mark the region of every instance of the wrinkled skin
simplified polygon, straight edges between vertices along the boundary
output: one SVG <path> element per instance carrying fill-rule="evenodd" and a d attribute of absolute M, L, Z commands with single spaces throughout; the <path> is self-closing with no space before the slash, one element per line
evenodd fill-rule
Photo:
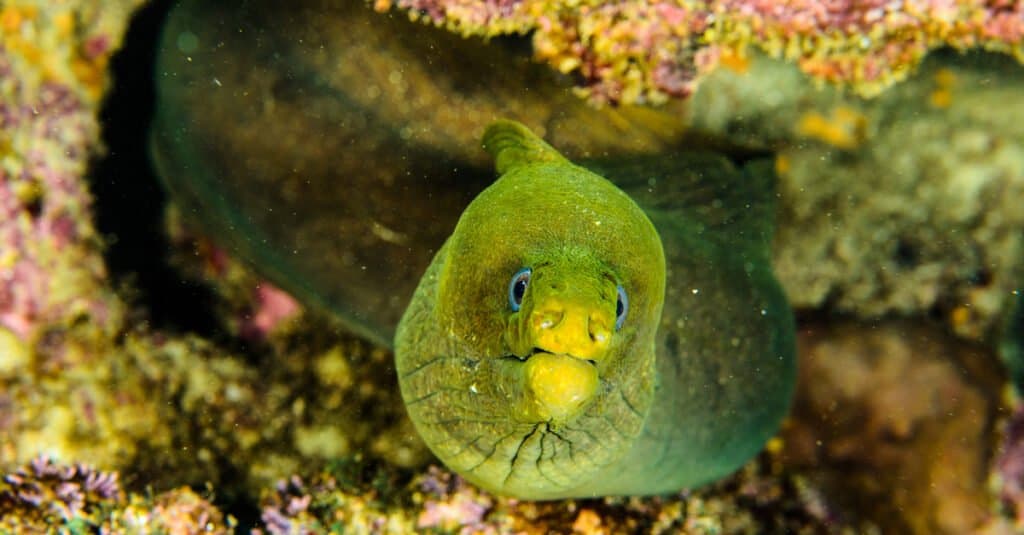
<path fill-rule="evenodd" d="M 668 190 L 654 198 L 647 213 L 609 180 L 569 162 L 519 123 L 500 121 L 488 128 L 483 144 L 496 159 L 500 178 L 467 206 L 450 238 L 434 257 L 398 327 L 395 343 L 398 376 L 410 415 L 432 451 L 451 468 L 491 492 L 531 499 L 667 493 L 722 477 L 753 455 L 776 429 L 788 407 L 794 380 L 792 316 L 768 266 L 765 232 L 751 230 L 756 214 L 687 213 Z M 523 268 L 533 269 L 518 310 L 511 303 L 509 282 Z M 616 328 L 619 286 L 629 298 L 620 328 Z M 732 243 L 715 243 L 726 227 L 736 236 Z"/>

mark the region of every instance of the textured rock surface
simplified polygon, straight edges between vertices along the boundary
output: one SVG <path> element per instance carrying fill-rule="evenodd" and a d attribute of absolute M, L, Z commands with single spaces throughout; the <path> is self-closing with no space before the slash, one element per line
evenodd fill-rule
<path fill-rule="evenodd" d="M 818 79 L 845 84 L 862 94 L 872 95 L 905 78 L 929 50 L 943 46 L 960 49 L 981 48 L 1024 57 L 1024 7 L 1019 2 L 966 0 L 912 0 L 895 2 L 888 0 L 831 1 L 795 0 L 780 3 L 755 0 L 680 0 L 561 2 L 546 0 L 521 0 L 501 2 L 462 0 L 375 0 L 374 5 L 381 10 L 393 5 L 409 10 L 410 17 L 425 19 L 463 34 L 490 36 L 514 32 L 531 34 L 535 57 L 562 71 L 577 74 L 582 93 L 599 102 L 657 102 L 669 97 L 689 96 L 708 73 L 721 66 L 745 69 L 751 48 L 788 61 Z"/>
<path fill-rule="evenodd" d="M 935 328 L 907 323 L 823 325 L 811 324 L 801 329 L 801 381 L 790 424 L 781 434 L 786 445 L 782 458 L 791 469 L 805 473 L 837 517 L 868 519 L 893 531 L 909 533 L 966 533 L 997 522 L 991 518 L 987 470 L 994 457 L 993 424 L 1009 411 L 999 397 L 1003 378 L 992 372 L 993 352 L 958 342 Z"/>
<path fill-rule="evenodd" d="M 0 481 L 0 532 L 16 534 L 47 533 L 154 533 L 181 534 L 206 533 L 221 535 L 232 533 L 236 521 L 186 486 L 154 495 L 151 491 L 145 496 L 122 491 L 117 473 L 99 471 L 89 466 L 56 463 L 44 457 L 39 457 L 7 474 Z"/>
<path fill-rule="evenodd" d="M 723 69 L 712 75 L 691 101 L 690 122 L 693 127 L 740 144 L 775 150 L 781 209 L 775 259 L 777 271 L 795 307 L 836 309 L 866 318 L 894 314 L 932 313 L 944 317 L 959 335 L 977 338 L 993 334 L 1011 306 L 1024 275 L 1024 213 L 1017 208 L 1024 191 L 1024 68 L 1005 58 L 981 55 L 960 56 L 949 54 L 932 57 L 913 78 L 873 100 L 863 100 L 832 89 L 816 89 L 793 67 L 766 60 L 758 60 L 743 74 Z"/>
<path fill-rule="evenodd" d="M 49 326 L 63 326 L 84 319 L 109 333 L 121 313 L 119 302 L 103 287 L 107 279 L 100 244 L 90 213 L 91 198 L 82 179 L 90 158 L 98 152 L 99 127 L 95 111 L 107 81 L 105 68 L 125 29 L 128 13 L 140 1 L 114 1 L 102 10 L 88 2 L 68 2 L 50 7 L 47 2 L 13 1 L 0 6 L 0 331 L 8 331 L 24 342 L 36 339 Z"/>

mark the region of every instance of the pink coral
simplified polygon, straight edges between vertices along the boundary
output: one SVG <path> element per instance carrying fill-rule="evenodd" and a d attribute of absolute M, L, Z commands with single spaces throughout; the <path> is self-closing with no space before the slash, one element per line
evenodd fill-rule
<path fill-rule="evenodd" d="M 395 5 L 465 34 L 491 35 L 514 32 L 533 32 L 535 56 L 561 70 L 578 72 L 586 93 L 597 102 L 657 102 L 669 96 L 684 97 L 692 93 L 699 79 L 719 64 L 706 59 L 744 57 L 749 46 L 797 63 L 805 72 L 824 80 L 849 84 L 864 95 L 875 94 L 896 81 L 903 79 L 930 49 L 946 46 L 962 49 L 979 47 L 1024 57 L 1024 3 L 1003 0 L 797 0 L 782 2 L 767 0 L 651 0 L 572 3 L 531 0 L 501 2 L 462 0 L 377 0 L 378 10 Z M 732 50 L 732 54 L 720 55 L 720 49 Z M 719 49 L 715 54 L 701 53 L 708 49 Z"/>
<path fill-rule="evenodd" d="M 86 314 L 102 325 L 111 315 L 112 300 L 97 293 L 98 284 L 106 278 L 96 234 L 90 219 L 90 196 L 81 177 L 87 166 L 93 140 L 98 137 L 98 126 L 92 110 L 72 89 L 54 82 L 43 82 L 39 87 L 26 87 L 22 80 L 13 74 L 11 59 L 6 49 L 0 47 L 0 125 L 4 152 L 0 174 L 0 325 L 24 339 L 31 337 L 38 325 L 64 322 Z"/>
<path fill-rule="evenodd" d="M 481 533 L 495 530 L 486 521 L 486 515 L 494 508 L 493 500 L 487 495 L 481 493 L 469 485 L 460 477 L 432 465 L 420 481 L 420 487 L 427 495 L 417 520 L 417 529 L 438 529 L 446 531 L 458 531 L 464 533 Z"/>
<path fill-rule="evenodd" d="M 270 332 L 283 322 L 299 313 L 301 309 L 299 304 L 291 295 L 269 283 L 264 282 L 258 284 L 254 291 L 253 303 L 254 309 L 251 314 L 244 318 L 240 326 L 240 335 L 249 340 L 264 340 Z"/>

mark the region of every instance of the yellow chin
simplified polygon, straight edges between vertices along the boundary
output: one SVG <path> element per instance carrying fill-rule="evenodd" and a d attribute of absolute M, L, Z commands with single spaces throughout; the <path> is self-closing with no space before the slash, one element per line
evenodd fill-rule
<path fill-rule="evenodd" d="M 583 411 L 596 394 L 599 384 L 596 366 L 589 362 L 570 355 L 546 353 L 541 352 L 531 356 L 525 363 L 527 388 L 532 399 L 537 417 L 542 421 L 551 421 L 555 423 L 563 423 L 571 420 Z"/>

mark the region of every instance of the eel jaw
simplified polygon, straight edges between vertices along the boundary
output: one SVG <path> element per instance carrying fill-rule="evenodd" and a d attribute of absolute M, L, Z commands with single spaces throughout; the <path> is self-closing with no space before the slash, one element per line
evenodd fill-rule
<path fill-rule="evenodd" d="M 568 423 L 584 411 L 595 397 L 599 389 L 600 381 L 597 368 L 594 362 L 566 354 L 559 354 L 542 351 L 535 351 L 522 363 L 525 382 L 525 409 L 531 420 L 559 424 Z"/>

